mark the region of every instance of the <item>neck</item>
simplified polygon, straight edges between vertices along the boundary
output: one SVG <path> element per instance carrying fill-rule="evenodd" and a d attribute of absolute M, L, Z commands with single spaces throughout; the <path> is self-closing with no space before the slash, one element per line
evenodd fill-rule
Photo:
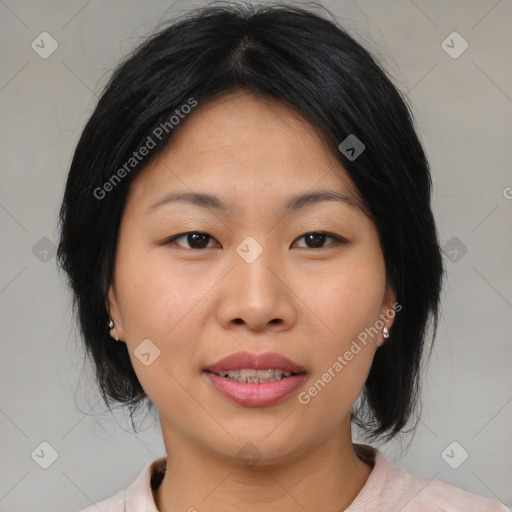
<path fill-rule="evenodd" d="M 233 512 L 243 510 L 247 512 L 288 512 L 295 511 L 322 512 L 326 510 L 341 511 L 349 506 L 364 486 L 372 470 L 371 466 L 360 460 L 354 451 L 348 422 L 348 434 L 341 429 L 321 445 L 276 463 L 264 463 L 263 459 L 253 466 L 246 466 L 239 460 L 225 457 L 193 442 L 162 426 L 167 454 L 167 469 L 161 484 L 154 493 L 155 504 L 160 512 L 197 511 Z"/>

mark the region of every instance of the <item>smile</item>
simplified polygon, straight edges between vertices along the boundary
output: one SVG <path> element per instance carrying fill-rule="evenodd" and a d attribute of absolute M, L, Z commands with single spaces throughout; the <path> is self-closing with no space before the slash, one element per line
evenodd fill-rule
<path fill-rule="evenodd" d="M 292 372 L 279 369 L 258 370 L 252 369 L 243 369 L 239 370 L 223 370 L 216 375 L 234 380 L 238 382 L 253 383 L 271 382 L 292 376 Z"/>
<path fill-rule="evenodd" d="M 277 404 L 294 394 L 298 387 L 302 384 L 306 377 L 306 373 L 292 374 L 286 371 L 289 375 L 285 376 L 281 370 L 263 370 L 264 373 L 272 372 L 274 376 L 263 379 L 256 377 L 242 377 L 243 370 L 238 371 L 234 370 L 227 370 L 227 376 L 220 375 L 207 371 L 202 372 L 218 393 L 232 402 L 245 407 L 263 407 Z M 247 371 L 252 373 L 257 371 L 249 369 Z M 228 376 L 230 372 L 234 376 Z"/>

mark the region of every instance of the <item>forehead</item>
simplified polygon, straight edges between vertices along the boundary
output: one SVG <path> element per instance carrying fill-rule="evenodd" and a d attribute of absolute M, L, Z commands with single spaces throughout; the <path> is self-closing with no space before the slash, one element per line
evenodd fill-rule
<path fill-rule="evenodd" d="M 199 106 L 184 121 L 170 145 L 170 150 L 176 154 L 188 152 L 193 149 L 196 156 L 203 156 L 208 152 L 209 157 L 227 157 L 235 162 L 242 161 L 247 163 L 249 159 L 266 157 L 271 161 L 286 160 L 291 162 L 303 160 L 307 154 L 307 161 L 316 159 L 322 162 L 326 160 L 330 151 L 324 136 L 321 131 L 310 123 L 297 112 L 282 102 L 272 98 L 257 96 L 247 92 L 238 92 L 228 94 Z"/>
<path fill-rule="evenodd" d="M 331 189 L 361 202 L 356 189 L 342 165 L 321 131 L 311 124 L 298 113 L 278 100 L 256 96 L 243 92 L 226 95 L 197 107 L 182 123 L 166 148 L 136 177 L 131 186 L 131 194 L 146 203 L 171 190 L 208 191 L 234 198 L 250 193 L 252 200 L 263 195 L 267 202 L 288 192 L 288 196 L 313 192 L 317 189 Z"/>

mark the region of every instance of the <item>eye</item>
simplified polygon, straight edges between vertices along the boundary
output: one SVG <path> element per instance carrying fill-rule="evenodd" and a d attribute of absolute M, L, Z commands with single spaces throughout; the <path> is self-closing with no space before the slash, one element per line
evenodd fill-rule
<path fill-rule="evenodd" d="M 335 240 L 335 244 L 346 242 L 342 238 L 319 231 L 307 233 L 296 239 L 299 240 L 303 237 L 306 242 L 307 246 L 304 248 L 311 249 L 323 248 L 326 238 L 329 238 Z"/>
<path fill-rule="evenodd" d="M 205 232 L 196 231 L 192 231 L 173 236 L 167 240 L 166 244 L 171 244 L 176 243 L 183 248 L 182 244 L 177 243 L 178 240 L 184 239 L 188 245 L 187 249 L 203 249 L 208 248 L 208 242 L 215 239 Z M 342 238 L 319 231 L 307 233 L 296 239 L 297 240 L 304 238 L 306 245 L 305 249 L 316 249 L 323 248 L 327 238 L 334 240 L 334 244 L 346 242 Z"/>
<path fill-rule="evenodd" d="M 192 231 L 174 236 L 166 241 L 167 244 L 171 244 L 180 239 L 185 239 L 189 246 L 184 248 L 193 249 L 203 249 L 207 248 L 208 242 L 210 240 L 215 240 L 211 236 L 206 233 L 198 231 Z M 180 243 L 176 245 L 181 245 Z"/>

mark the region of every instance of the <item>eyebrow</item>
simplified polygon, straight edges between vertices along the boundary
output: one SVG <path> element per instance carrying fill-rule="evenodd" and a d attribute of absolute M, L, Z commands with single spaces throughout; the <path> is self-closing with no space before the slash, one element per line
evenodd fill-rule
<path fill-rule="evenodd" d="M 320 190 L 320 191 L 298 195 L 290 198 L 284 205 L 283 209 L 286 214 L 303 208 L 310 205 L 325 201 L 336 201 L 358 210 L 366 215 L 366 210 L 363 204 L 358 200 L 336 191 L 332 190 Z M 230 206 L 217 197 L 206 193 L 196 192 L 184 192 L 174 191 L 165 195 L 150 206 L 147 212 L 150 213 L 162 206 L 177 203 L 186 203 L 198 206 L 225 212 Z"/>

